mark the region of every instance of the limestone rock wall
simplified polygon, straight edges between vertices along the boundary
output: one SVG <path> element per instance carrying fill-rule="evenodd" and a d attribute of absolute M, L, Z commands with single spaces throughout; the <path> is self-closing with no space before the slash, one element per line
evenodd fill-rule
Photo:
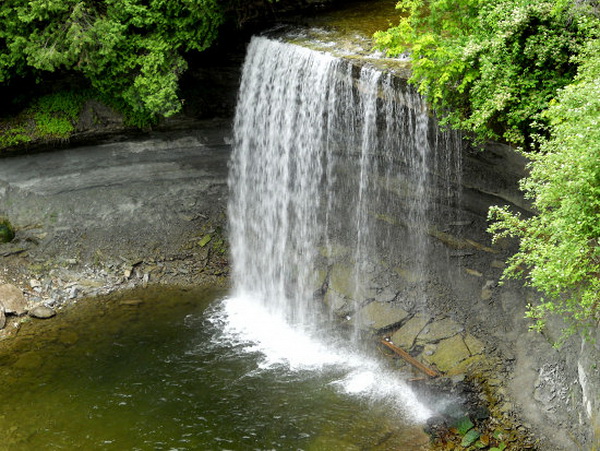
<path fill-rule="evenodd" d="M 508 147 L 492 143 L 482 152 L 464 145 L 460 185 L 450 185 L 461 193 L 454 202 L 439 201 L 427 230 L 421 234 L 426 254 L 422 259 L 414 258 L 414 233 L 403 219 L 406 214 L 404 202 L 411 188 L 400 189 L 401 175 L 395 183 L 388 183 L 381 203 L 372 205 L 373 215 L 378 216 L 372 260 L 358 283 L 353 268 L 352 237 L 340 235 L 337 244 L 323 251 L 324 283 L 321 289 L 325 303 L 345 321 L 365 331 L 384 337 L 449 376 L 462 375 L 479 377 L 493 394 L 492 408 L 504 415 L 515 418 L 516 422 L 542 440 L 540 450 L 598 449 L 600 433 L 599 406 L 600 390 L 599 345 L 574 337 L 559 351 L 552 346 L 559 336 L 560 324 L 554 324 L 543 334 L 528 331 L 530 323 L 524 317 L 527 303 L 536 301 L 538 294 L 516 281 L 500 282 L 506 259 L 515 251 L 516 243 L 507 241 L 493 244 L 487 232 L 487 212 L 490 205 L 509 205 L 525 214 L 532 214 L 518 189 L 518 182 L 525 174 L 525 161 Z M 357 176 L 356 167 L 349 161 L 344 173 L 350 178 Z M 386 211 L 378 215 L 376 209 L 385 205 Z M 482 365 L 495 368 L 490 374 Z M 370 174 L 376 180 L 382 174 Z"/>

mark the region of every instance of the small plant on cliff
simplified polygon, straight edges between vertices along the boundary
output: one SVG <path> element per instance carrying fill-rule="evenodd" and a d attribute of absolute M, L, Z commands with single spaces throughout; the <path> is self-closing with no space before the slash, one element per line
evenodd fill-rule
<path fill-rule="evenodd" d="M 0 243 L 6 243 L 11 241 L 15 238 L 15 233 L 13 228 L 10 222 L 5 218 L 0 218 Z"/>
<path fill-rule="evenodd" d="M 81 109 L 87 97 L 85 92 L 78 93 L 66 91 L 56 93 L 39 98 L 30 109 L 33 115 L 38 135 L 42 137 L 67 138 L 73 132 L 75 123 L 79 115 Z"/>
<path fill-rule="evenodd" d="M 30 142 L 31 140 L 30 136 L 29 136 L 25 127 L 19 124 L 15 125 L 11 122 L 12 123 L 0 124 L 0 148 L 7 148 L 19 145 L 25 143 Z"/>

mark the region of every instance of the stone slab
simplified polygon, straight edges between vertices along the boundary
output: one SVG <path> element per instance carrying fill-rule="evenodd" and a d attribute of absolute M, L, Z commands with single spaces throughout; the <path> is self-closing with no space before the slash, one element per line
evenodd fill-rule
<path fill-rule="evenodd" d="M 419 314 L 412 318 L 403 326 L 394 333 L 391 337 L 392 342 L 397 346 L 405 350 L 409 350 L 413 345 L 417 337 L 430 320 L 431 319 L 427 316 Z"/>
<path fill-rule="evenodd" d="M 463 331 L 465 329 L 450 318 L 446 318 L 438 321 L 435 321 L 427 325 L 419 335 L 417 339 L 418 343 L 434 343 L 451 337 Z"/>
<path fill-rule="evenodd" d="M 382 330 L 390 328 L 400 323 L 408 317 L 408 312 L 390 303 L 384 303 L 375 301 L 370 303 L 360 310 L 358 316 L 358 320 L 361 328 L 368 328 L 378 330 Z"/>
<path fill-rule="evenodd" d="M 435 352 L 431 355 L 424 355 L 423 358 L 430 364 L 434 364 L 441 372 L 447 372 L 471 356 L 469 349 L 465 344 L 461 335 L 457 335 L 444 340 L 439 343 Z"/>

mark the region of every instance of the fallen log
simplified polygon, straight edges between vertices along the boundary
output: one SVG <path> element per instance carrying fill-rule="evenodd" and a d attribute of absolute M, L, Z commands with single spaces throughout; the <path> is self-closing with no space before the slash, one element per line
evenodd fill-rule
<path fill-rule="evenodd" d="M 427 375 L 431 377 L 439 377 L 442 375 L 438 371 L 425 365 L 417 360 L 405 351 L 395 345 L 391 342 L 384 339 L 382 339 L 381 342 L 383 344 L 414 367 Z"/>

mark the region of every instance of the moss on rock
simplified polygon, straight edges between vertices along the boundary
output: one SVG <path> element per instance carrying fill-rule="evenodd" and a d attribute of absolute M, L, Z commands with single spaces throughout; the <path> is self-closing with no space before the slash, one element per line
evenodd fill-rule
<path fill-rule="evenodd" d="M 15 236 L 14 228 L 8 220 L 4 218 L 0 218 L 0 243 L 5 243 L 9 242 L 13 240 Z"/>

